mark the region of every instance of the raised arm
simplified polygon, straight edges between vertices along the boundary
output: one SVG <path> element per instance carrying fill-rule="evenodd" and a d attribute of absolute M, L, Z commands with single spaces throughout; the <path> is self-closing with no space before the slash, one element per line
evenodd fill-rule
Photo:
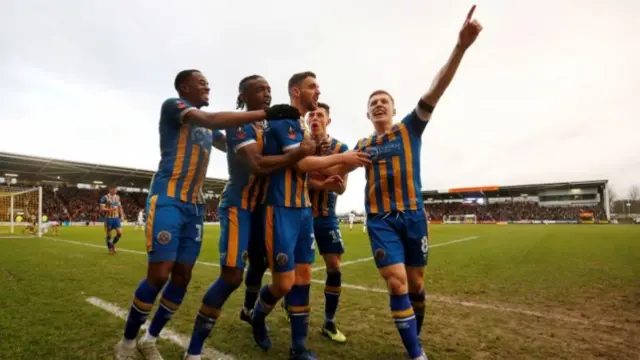
<path fill-rule="evenodd" d="M 466 18 L 460 31 L 458 41 L 449 58 L 445 64 L 433 80 L 431 87 L 421 98 L 420 102 L 417 109 L 418 115 L 422 118 L 428 117 L 450 84 L 456 73 L 462 59 L 466 50 L 474 43 L 483 27 L 472 17 L 476 7 L 474 4 L 468 13 Z"/>

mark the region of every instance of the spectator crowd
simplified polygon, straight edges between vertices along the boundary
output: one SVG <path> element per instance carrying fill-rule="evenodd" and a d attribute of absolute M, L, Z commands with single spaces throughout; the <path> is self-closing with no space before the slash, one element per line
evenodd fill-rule
<path fill-rule="evenodd" d="M 527 220 L 578 220 L 580 213 L 587 212 L 593 213 L 596 221 L 606 219 L 605 213 L 602 206 L 541 206 L 538 202 L 530 201 L 505 202 L 488 204 L 464 203 L 430 203 L 425 205 L 430 221 L 442 221 L 446 217 L 454 215 L 475 215 L 478 222 L 518 221 Z M 60 187 L 56 191 L 51 187 L 44 186 L 43 191 L 43 213 L 52 219 L 87 222 L 93 222 L 102 221 L 102 215 L 99 210 L 99 202 L 101 197 L 107 193 L 107 189 L 85 189 L 73 187 Z M 147 193 L 118 191 L 123 206 L 126 220 L 132 222 L 136 220 L 138 212 L 145 207 Z M 205 217 L 206 221 L 218 221 L 217 207 L 219 202 L 218 198 L 214 197 L 207 200 Z"/>
<path fill-rule="evenodd" d="M 471 203 L 434 203 L 425 205 L 429 216 L 430 220 L 442 221 L 445 217 L 455 215 L 475 215 L 478 222 L 507 221 L 538 220 L 553 220 L 557 221 L 566 220 L 578 220 L 581 213 L 589 212 L 594 214 L 595 220 L 607 220 L 603 206 L 541 206 L 538 202 L 528 201 L 520 201 L 518 202 L 507 202 L 488 204 L 484 205 Z"/>

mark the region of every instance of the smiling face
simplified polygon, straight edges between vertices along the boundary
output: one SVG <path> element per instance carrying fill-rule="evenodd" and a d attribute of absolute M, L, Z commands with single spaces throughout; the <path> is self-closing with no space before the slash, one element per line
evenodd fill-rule
<path fill-rule="evenodd" d="M 394 100 L 388 92 L 381 90 L 373 92 L 369 99 L 368 105 L 367 118 L 371 120 L 374 124 L 377 123 L 391 123 L 395 115 Z"/>
<path fill-rule="evenodd" d="M 201 73 L 197 71 L 193 71 L 190 75 L 180 86 L 180 94 L 193 105 L 197 107 L 209 106 L 209 95 L 210 91 L 209 84 L 205 76 Z"/>

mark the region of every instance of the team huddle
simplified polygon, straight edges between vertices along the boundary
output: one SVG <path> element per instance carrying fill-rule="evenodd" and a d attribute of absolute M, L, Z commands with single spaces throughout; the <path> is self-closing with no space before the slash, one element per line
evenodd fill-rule
<path fill-rule="evenodd" d="M 162 105 L 159 124 L 161 159 L 150 188 L 146 208 L 145 230 L 149 260 L 147 274 L 135 291 L 122 338 L 114 348 L 114 359 L 134 359 L 138 351 L 146 359 L 163 359 L 155 342 L 184 299 L 201 246 L 205 212 L 202 188 L 213 147 L 226 152 L 229 180 L 222 194 L 219 212 L 221 230 L 219 244 L 221 272 L 203 296 L 184 359 L 191 360 L 201 359 L 204 343 L 212 331 L 229 296 L 245 282 L 245 301 L 238 317 L 251 326 L 255 344 L 266 351 L 272 347 L 266 320 L 279 301 L 287 313 L 291 329 L 290 360 L 318 359 L 305 345 L 309 326 L 311 269 L 317 246 L 326 266 L 324 320 L 321 330 L 329 339 L 341 343 L 347 340 L 336 324 L 342 281 L 340 262 L 344 249 L 335 209 L 337 197 L 345 191 L 349 173 L 363 166 L 366 176 L 365 199 L 366 225 L 376 266 L 388 285 L 391 313 L 409 358 L 427 360 L 419 336 L 423 323 L 426 298 L 423 283 L 428 254 L 427 223 L 421 198 L 420 158 L 421 137 L 435 107 L 452 80 L 466 50 L 473 44 L 482 28 L 472 17 L 475 6 L 468 13 L 451 56 L 413 110 L 398 123 L 392 123 L 395 112 L 393 96 L 382 89 L 369 95 L 367 116 L 374 126 L 374 133 L 359 140 L 352 148 L 327 133 L 331 119 L 330 105 L 319 102 L 320 90 L 316 74 L 309 72 L 296 73 L 288 81 L 289 104 L 271 105 L 271 89 L 266 79 L 258 74 L 240 80 L 236 108 L 247 111 L 211 113 L 199 110 L 209 104 L 209 84 L 203 74 L 196 70 L 184 70 L 175 77 L 174 85 L 179 97 L 167 99 Z M 118 213 L 111 214 L 107 230 L 117 230 L 113 241 L 107 233 L 107 245 L 110 251 L 121 237 Z M 119 202 L 115 190 L 103 199 L 102 211 L 113 211 Z M 136 340 L 160 293 L 160 304 L 144 335 Z M 268 268 L 272 274 L 270 283 L 263 285 L 263 276 Z"/>

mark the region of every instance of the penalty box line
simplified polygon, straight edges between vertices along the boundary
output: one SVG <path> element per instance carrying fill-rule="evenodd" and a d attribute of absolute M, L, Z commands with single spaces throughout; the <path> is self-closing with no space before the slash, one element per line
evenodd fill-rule
<path fill-rule="evenodd" d="M 593 324 L 620 329 L 626 329 L 626 327 L 615 323 L 599 320 L 595 321 L 556 314 L 540 312 L 494 304 L 481 303 L 468 301 L 462 301 L 449 297 L 438 295 L 429 294 L 428 298 L 432 300 L 447 304 L 494 311 L 498 312 L 520 314 L 544 319 L 584 324 Z M 343 288 L 372 293 L 388 294 L 388 290 L 345 283 L 341 283 Z M 44 239 L 65 243 L 89 247 L 104 249 L 106 250 L 106 246 L 65 239 L 46 237 L 41 237 Z M 121 248 L 117 252 L 122 252 L 143 255 L 147 255 L 146 252 Z M 201 261 L 197 261 L 197 264 L 213 267 L 220 268 L 219 264 Z M 321 280 L 313 279 L 310 281 L 315 284 L 325 285 L 325 281 Z M 265 275 L 271 276 L 270 272 L 266 272 Z M 436 244 L 442 246 L 446 243 Z M 453 240 L 459 243 L 460 240 Z M 429 246 L 434 247 L 435 245 Z"/>
<path fill-rule="evenodd" d="M 85 301 L 125 321 L 127 320 L 128 312 L 116 305 L 108 302 L 96 297 L 88 297 Z M 168 341 L 185 349 L 188 348 L 190 339 L 183 335 L 175 332 L 168 328 L 164 328 L 160 334 L 160 338 Z M 236 360 L 233 356 L 223 353 L 211 348 L 204 348 L 201 356 L 205 358 L 216 360 Z M 142 327 L 143 330 L 148 328 L 146 322 Z"/>
<path fill-rule="evenodd" d="M 432 245 L 429 245 L 429 248 L 433 248 L 442 246 L 446 246 L 452 244 L 474 240 L 478 239 L 480 236 L 471 236 L 469 237 L 461 238 L 446 242 Z M 373 260 L 373 257 L 365 257 L 367 258 L 362 258 L 354 260 L 342 262 L 340 265 L 340 267 L 356 264 Z M 320 271 L 325 269 L 325 266 L 318 266 L 312 268 L 312 272 Z"/>

